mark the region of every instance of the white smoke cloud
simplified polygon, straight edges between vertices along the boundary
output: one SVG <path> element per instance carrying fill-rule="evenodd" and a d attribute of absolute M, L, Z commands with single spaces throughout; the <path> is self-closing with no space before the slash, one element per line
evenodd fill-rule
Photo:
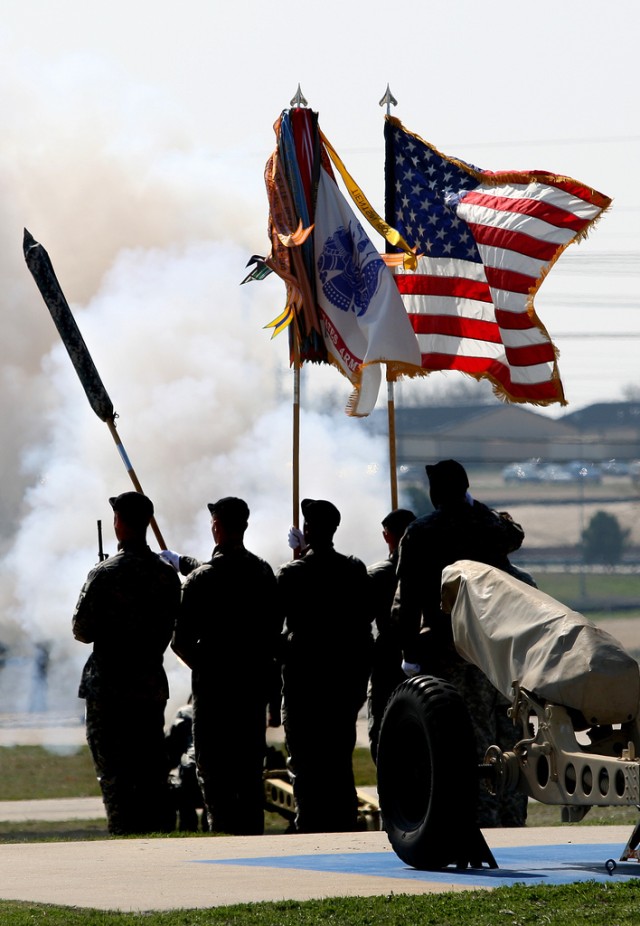
<path fill-rule="evenodd" d="M 76 691 L 81 666 L 89 650 L 71 638 L 70 619 L 83 580 L 97 558 L 96 519 L 103 519 L 105 550 L 115 552 L 108 496 L 132 488 L 107 428 L 94 414 L 21 255 L 23 225 L 48 251 L 79 326 L 118 414 L 118 431 L 144 489 L 154 499 L 158 523 L 170 548 L 206 558 L 212 547 L 206 503 L 226 493 L 245 497 L 252 511 L 246 545 L 275 566 L 290 557 L 285 538 L 292 519 L 292 418 L 286 334 L 272 342 L 263 327 L 284 305 L 284 287 L 276 278 L 240 286 L 250 254 L 266 249 L 266 196 L 255 197 L 256 182 L 230 158 L 200 148 L 181 131 L 179 114 L 168 111 L 146 91 L 126 89 L 117 75 L 100 63 L 74 60 L 39 77 L 56 85 L 57 107 L 43 109 L 33 80 L 12 90 L 21 103 L 4 128 L 8 139 L 0 155 L 0 267 L 5 281 L 2 302 L 4 336 L 0 348 L 3 489 L 0 504 L 0 639 L 15 662 L 29 666 L 34 644 L 44 642 L 51 649 L 49 707 L 77 711 Z M 371 562 L 385 554 L 379 526 L 389 504 L 385 445 L 335 406 L 335 394 L 345 403 L 350 385 L 333 370 L 305 369 L 301 429 L 300 490 L 303 496 L 332 498 L 344 515 L 335 546 Z M 18 686 L 0 670 L 3 710 L 27 710 L 33 684 L 32 670 L 25 667 Z M 176 701 L 186 695 L 187 672 L 167 656 Z"/>

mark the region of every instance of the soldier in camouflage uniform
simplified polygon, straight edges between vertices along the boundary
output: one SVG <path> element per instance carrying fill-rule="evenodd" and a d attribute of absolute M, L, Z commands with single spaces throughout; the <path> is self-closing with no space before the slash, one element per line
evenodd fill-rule
<path fill-rule="evenodd" d="M 249 508 L 243 499 L 226 497 L 208 505 L 215 546 L 211 561 L 192 569 L 195 561 L 181 555 L 177 566 L 189 574 L 183 586 L 182 602 L 172 644 L 173 649 L 192 671 L 193 713 L 193 732 L 196 762 L 210 831 L 240 835 L 260 835 L 264 829 L 264 790 L 262 773 L 266 751 L 266 712 L 283 620 L 278 604 L 275 577 L 270 565 L 244 547 L 244 535 L 248 524 Z"/>
<path fill-rule="evenodd" d="M 169 691 L 162 658 L 171 638 L 180 600 L 180 582 L 174 570 L 151 551 L 146 542 L 146 531 L 154 511 L 151 501 L 141 493 L 129 492 L 109 499 L 114 512 L 114 528 L 118 543 L 118 553 L 92 568 L 80 594 L 73 618 L 73 636 L 81 642 L 93 644 L 93 651 L 84 667 L 78 696 L 86 700 L 86 732 L 106 810 L 109 832 L 116 835 L 170 831 L 174 823 L 169 793 L 167 759 L 164 735 L 164 713 Z"/>
<path fill-rule="evenodd" d="M 352 755 L 356 740 L 357 715 L 365 700 L 371 661 L 371 620 L 370 582 L 365 565 L 358 558 L 338 553 L 333 547 L 333 537 L 340 522 L 340 512 L 330 501 L 304 499 L 301 504 L 304 521 L 304 540 L 308 546 L 303 556 L 282 565 L 276 574 L 286 619 L 286 639 L 283 656 L 283 714 L 287 746 L 290 756 L 297 813 L 295 823 L 297 832 L 351 831 L 357 828 L 357 801 L 352 764 Z"/>
<path fill-rule="evenodd" d="M 398 584 L 392 610 L 392 620 L 397 627 L 404 656 L 403 667 L 407 675 L 430 674 L 450 680 L 456 686 L 466 703 L 474 726 L 479 759 L 483 758 L 488 746 L 496 743 L 509 750 L 522 734 L 511 725 L 506 715 L 507 703 L 477 668 L 466 663 L 458 656 L 453 644 L 450 616 L 440 611 L 442 569 L 460 559 L 475 560 L 507 571 L 530 584 L 534 584 L 531 577 L 512 566 L 507 556 L 522 544 L 525 532 L 505 513 L 498 514 L 470 496 L 468 478 L 463 466 L 453 459 L 426 466 L 434 512 L 417 519 L 409 525 L 400 543 L 397 570 Z M 499 804 L 498 800 L 481 787 L 477 822 L 482 827 L 525 825 L 527 797 L 519 792 L 508 796 L 505 803 Z"/>
<path fill-rule="evenodd" d="M 204 812 L 199 820 L 198 810 L 204 810 L 204 802 L 198 778 L 193 740 L 193 711 L 192 696 L 188 703 L 179 708 L 166 734 L 167 751 L 170 770 L 169 778 L 171 791 L 177 813 L 179 830 L 185 832 L 197 832 L 201 822 L 203 831 L 207 830 L 207 818 Z"/>
<path fill-rule="evenodd" d="M 496 745 L 503 751 L 511 751 L 518 740 L 522 739 L 522 730 L 514 725 L 507 713 L 509 703 L 490 682 L 481 670 L 474 665 L 460 661 L 449 668 L 448 679 L 461 693 L 471 718 L 475 734 L 478 762 L 483 763 L 488 746 Z M 492 796 L 482 784 L 479 790 L 478 825 L 483 828 L 526 826 L 528 796 L 519 790 L 505 791 L 498 797 Z"/>
<path fill-rule="evenodd" d="M 414 512 L 404 509 L 395 509 L 385 516 L 382 522 L 383 536 L 388 546 L 389 554 L 387 558 L 368 567 L 372 590 L 373 615 L 377 632 L 374 643 L 372 668 L 367 695 L 368 719 L 368 731 L 371 753 L 374 763 L 377 758 L 377 748 L 380 726 L 386 705 L 391 694 L 406 677 L 401 669 L 402 651 L 396 627 L 391 623 L 391 610 L 397 583 L 396 571 L 399 544 L 406 528 L 415 518 Z"/>

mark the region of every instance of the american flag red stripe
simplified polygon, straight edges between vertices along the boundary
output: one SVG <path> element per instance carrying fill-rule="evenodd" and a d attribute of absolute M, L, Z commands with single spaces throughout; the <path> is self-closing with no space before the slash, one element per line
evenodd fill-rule
<path fill-rule="evenodd" d="M 555 227 L 566 228 L 576 231 L 581 231 L 587 223 L 569 212 L 543 201 L 525 198 L 520 199 L 494 195 L 486 192 L 472 191 L 464 196 L 463 203 L 470 205 L 481 206 L 490 210 L 494 210 L 498 213 L 509 212 L 530 216 L 547 223 Z"/>
<path fill-rule="evenodd" d="M 556 244 L 543 241 L 520 232 L 477 224 L 469 223 L 469 227 L 478 245 L 484 245 L 508 250 L 537 259 L 547 261 L 552 259 L 557 248 Z"/>
<path fill-rule="evenodd" d="M 566 403 L 557 367 L 555 348 L 534 310 L 533 299 L 549 269 L 568 245 L 582 237 L 610 202 L 609 198 L 577 181 L 542 171 L 488 173 L 445 155 L 403 127 L 399 121 L 388 116 L 386 124 L 386 218 L 420 254 L 416 272 L 396 271 L 396 281 L 421 349 L 421 363 L 424 370 L 458 370 L 477 377 L 489 377 L 498 393 L 510 401 L 541 404 Z"/>
<path fill-rule="evenodd" d="M 453 355 L 432 353 L 424 355 L 424 368 L 432 370 L 449 370 L 462 372 L 479 378 L 488 377 L 498 382 L 501 375 L 501 363 L 488 364 L 484 358 L 476 357 L 461 357 Z M 551 404 L 557 401 L 557 386 L 551 381 L 537 382 L 533 387 L 530 383 L 522 384 L 515 381 L 512 385 L 512 393 L 510 400 L 516 402 L 531 402 L 535 404 Z"/>
<path fill-rule="evenodd" d="M 486 266 L 485 270 L 490 289 L 504 290 L 517 293 L 528 294 L 531 288 L 535 283 L 535 278 L 524 274 L 494 267 Z"/>
<path fill-rule="evenodd" d="M 528 172 L 530 176 L 550 186 L 554 186 L 561 190 L 574 196 L 579 199 L 589 203 L 601 210 L 606 210 L 611 203 L 611 198 L 579 182 L 572 179 L 555 175 L 542 171 L 533 170 Z M 485 172 L 489 177 L 491 172 Z"/>
<path fill-rule="evenodd" d="M 482 337 L 485 341 L 499 340 L 500 335 L 496 325 L 492 323 L 458 316 L 453 317 L 444 315 L 432 317 L 421 315 L 413 315 L 413 327 L 416 334 L 422 334 L 445 335 L 461 337 Z"/>
<path fill-rule="evenodd" d="M 531 321 L 527 312 L 518 313 L 510 311 L 504 311 L 496 308 L 495 313 L 495 317 L 498 328 L 506 332 L 510 330 L 518 330 L 529 329 L 531 326 Z"/>
<path fill-rule="evenodd" d="M 462 296 L 480 301 L 492 301 L 488 284 L 454 277 L 447 278 L 422 274 L 413 274 L 413 275 L 399 277 L 396 282 L 401 293 L 405 295 L 411 294 L 429 296 Z"/>

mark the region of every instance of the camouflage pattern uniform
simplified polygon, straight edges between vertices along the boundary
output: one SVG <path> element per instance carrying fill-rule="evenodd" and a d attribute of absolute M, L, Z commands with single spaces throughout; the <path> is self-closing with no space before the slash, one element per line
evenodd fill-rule
<path fill-rule="evenodd" d="M 178 819 L 178 830 L 185 832 L 198 832 L 200 822 L 197 810 L 204 810 L 204 801 L 198 779 L 193 738 L 193 706 L 191 701 L 178 709 L 173 721 L 166 734 L 166 741 L 169 765 L 171 770 L 169 776 L 171 791 Z M 203 813 L 201 820 L 203 832 L 208 828 L 206 814 Z"/>
<path fill-rule="evenodd" d="M 475 731 L 479 758 L 483 758 L 488 746 L 496 743 L 498 724 L 502 748 L 510 749 L 520 736 L 506 716 L 506 702 L 479 670 L 466 664 L 458 655 L 453 644 L 450 616 L 440 610 L 441 577 L 443 568 L 461 559 L 470 559 L 503 569 L 526 581 L 533 581 L 525 574 L 513 569 L 507 555 L 521 545 L 525 532 L 506 515 L 500 515 L 478 501 L 469 502 L 464 498 L 441 505 L 432 513 L 417 519 L 408 526 L 400 544 L 397 573 L 398 583 L 392 611 L 392 621 L 397 625 L 405 660 L 421 666 L 422 672 L 453 681 L 466 702 Z M 527 796 L 519 793 L 506 796 L 507 805 L 498 807 L 497 799 L 481 788 L 478 823 L 481 827 L 525 825 Z"/>
<path fill-rule="evenodd" d="M 93 650 L 83 670 L 78 696 L 86 700 L 87 738 L 102 791 L 109 831 L 115 835 L 169 831 L 173 826 L 168 784 L 168 766 L 164 736 L 164 712 L 168 695 L 168 684 L 163 665 L 163 654 L 169 644 L 180 601 L 180 581 L 174 570 L 166 564 L 143 542 L 124 541 L 118 553 L 98 564 L 89 574 L 79 597 L 72 623 L 74 638 L 85 643 L 93 643 Z"/>
<path fill-rule="evenodd" d="M 370 587 L 366 566 L 357 558 L 338 553 L 332 547 L 319 550 L 309 549 L 302 558 L 285 563 L 276 573 L 286 618 L 286 637 L 283 659 L 284 722 L 287 746 L 290 756 L 297 811 L 296 828 L 299 832 L 350 831 L 357 828 L 357 803 L 352 764 L 352 755 L 356 740 L 356 722 L 358 713 L 365 700 L 371 660 L 371 620 Z M 327 779 L 331 783 L 328 797 Z"/>
<path fill-rule="evenodd" d="M 192 571 L 187 557 L 180 557 L 181 570 L 189 573 L 183 587 L 182 601 L 172 647 L 192 670 L 193 714 L 193 734 L 197 767 L 211 831 L 256 836 L 264 831 L 264 795 L 262 774 L 266 749 L 266 711 L 283 621 L 278 605 L 275 577 L 269 564 L 240 545 L 216 545 L 211 560 Z"/>
<path fill-rule="evenodd" d="M 523 737 L 522 729 L 514 726 L 507 714 L 509 703 L 475 665 L 461 662 L 450 668 L 449 679 L 461 694 L 472 719 L 476 740 L 478 762 L 483 763 L 488 746 L 496 745 L 503 751 L 512 750 L 515 743 Z M 481 828 L 502 827 L 518 827 L 526 825 L 528 797 L 521 791 L 507 791 L 497 796 L 491 795 L 482 782 L 479 789 L 478 824 Z"/>

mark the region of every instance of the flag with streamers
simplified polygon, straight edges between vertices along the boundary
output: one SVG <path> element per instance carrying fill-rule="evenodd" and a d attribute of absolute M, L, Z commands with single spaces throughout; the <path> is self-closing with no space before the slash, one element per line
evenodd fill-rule
<path fill-rule="evenodd" d="M 256 268 L 246 279 L 256 279 L 265 265 L 285 281 L 287 296 L 285 310 L 269 325 L 275 333 L 289 326 L 292 359 L 297 355 L 301 362 L 325 362 L 335 365 L 355 387 L 345 409 L 350 416 L 367 416 L 376 404 L 381 378 L 381 364 L 386 364 L 388 379 L 422 374 L 419 347 L 392 274 L 337 186 L 316 113 L 301 107 L 283 112 L 276 125 L 277 146 L 264 171 L 270 207 L 269 231 L 272 249 L 269 257 L 253 259 Z"/>
<path fill-rule="evenodd" d="M 416 272 L 407 272 L 399 263 L 395 279 L 420 346 L 422 368 L 426 371 L 456 370 L 492 381 L 496 394 L 508 401 L 541 405 L 566 404 L 553 343 L 534 309 L 534 297 L 547 273 L 568 245 L 583 238 L 612 200 L 578 181 L 541 170 L 488 172 L 446 155 L 407 129 L 395 117 L 387 116 L 385 124 L 386 164 L 386 217 L 419 255 Z"/>

